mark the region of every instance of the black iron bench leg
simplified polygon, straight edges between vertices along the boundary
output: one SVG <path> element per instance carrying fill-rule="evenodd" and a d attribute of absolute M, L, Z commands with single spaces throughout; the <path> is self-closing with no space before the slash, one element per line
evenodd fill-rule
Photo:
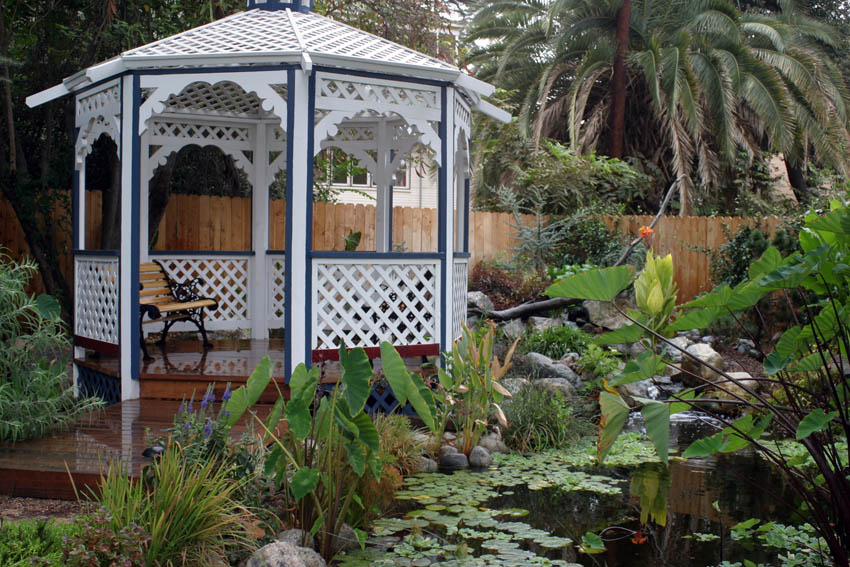
<path fill-rule="evenodd" d="M 140 344 L 143 355 L 143 361 L 149 362 L 155 359 L 149 355 L 144 337 L 142 319 L 144 315 L 144 312 L 141 313 L 139 320 Z"/>
<path fill-rule="evenodd" d="M 213 344 L 208 340 L 207 334 L 205 328 L 203 306 L 196 315 L 197 319 L 193 316 L 192 320 L 198 328 L 202 336 L 203 343 L 204 349 L 212 348 Z"/>

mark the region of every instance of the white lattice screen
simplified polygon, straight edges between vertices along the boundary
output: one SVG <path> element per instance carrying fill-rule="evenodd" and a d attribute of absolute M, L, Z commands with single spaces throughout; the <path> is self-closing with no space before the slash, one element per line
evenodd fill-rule
<path fill-rule="evenodd" d="M 202 257 L 185 255 L 163 256 L 158 255 L 155 259 L 161 263 L 170 277 L 178 282 L 199 278 L 203 281 L 197 288 L 199 295 L 217 300 L 219 304 L 219 309 L 206 313 L 207 329 L 233 329 L 249 327 L 249 277 L 250 271 L 249 258 L 242 256 L 206 256 Z"/>
<path fill-rule="evenodd" d="M 452 340 L 460 337 L 462 333 L 462 324 L 466 321 L 467 307 L 468 279 L 468 259 L 454 259 L 453 274 L 453 289 Z"/>
<path fill-rule="evenodd" d="M 439 262 L 435 260 L 401 262 L 397 260 L 322 260 L 313 260 L 313 327 L 312 348 L 317 349 L 334 349 L 343 340 L 347 346 L 377 346 L 383 341 L 389 341 L 395 345 L 431 344 L 438 342 L 439 314 Z"/>
<path fill-rule="evenodd" d="M 77 256 L 75 262 L 75 335 L 113 344 L 119 343 L 119 260 L 118 256 Z"/>
<path fill-rule="evenodd" d="M 286 294 L 285 287 L 285 255 L 269 255 L 267 258 L 267 266 L 266 273 L 269 280 L 268 290 L 269 294 L 267 305 L 268 309 L 268 316 L 269 326 L 273 325 L 277 327 L 282 326 L 284 322 Z"/>

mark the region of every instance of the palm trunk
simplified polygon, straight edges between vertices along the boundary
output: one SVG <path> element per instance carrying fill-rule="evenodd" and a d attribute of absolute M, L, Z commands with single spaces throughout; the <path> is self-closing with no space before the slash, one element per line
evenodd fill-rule
<path fill-rule="evenodd" d="M 616 30 L 616 54 L 614 64 L 612 82 L 612 111 L 610 117 L 610 126 L 611 136 L 609 150 L 609 157 L 622 158 L 624 150 L 625 126 L 626 82 L 626 58 L 628 51 L 630 16 L 630 0 L 625 0 L 617 13 Z"/>

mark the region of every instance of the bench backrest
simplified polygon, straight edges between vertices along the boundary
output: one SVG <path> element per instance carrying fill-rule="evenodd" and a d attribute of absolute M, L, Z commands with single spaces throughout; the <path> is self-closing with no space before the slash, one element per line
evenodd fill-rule
<path fill-rule="evenodd" d="M 140 304 L 147 305 L 154 304 L 152 305 L 171 303 L 175 302 L 167 277 L 161 265 L 154 262 L 142 263 L 140 266 L 140 282 L 142 288 L 140 294 Z"/>

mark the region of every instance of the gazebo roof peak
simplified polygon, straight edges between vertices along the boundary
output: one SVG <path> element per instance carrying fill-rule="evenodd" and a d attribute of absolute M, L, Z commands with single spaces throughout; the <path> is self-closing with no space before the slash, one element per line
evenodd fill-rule
<path fill-rule="evenodd" d="M 313 7 L 313 0 L 247 0 L 247 8 L 251 9 L 255 8 L 267 10 L 276 10 L 289 9 L 302 12 L 311 11 Z"/>

